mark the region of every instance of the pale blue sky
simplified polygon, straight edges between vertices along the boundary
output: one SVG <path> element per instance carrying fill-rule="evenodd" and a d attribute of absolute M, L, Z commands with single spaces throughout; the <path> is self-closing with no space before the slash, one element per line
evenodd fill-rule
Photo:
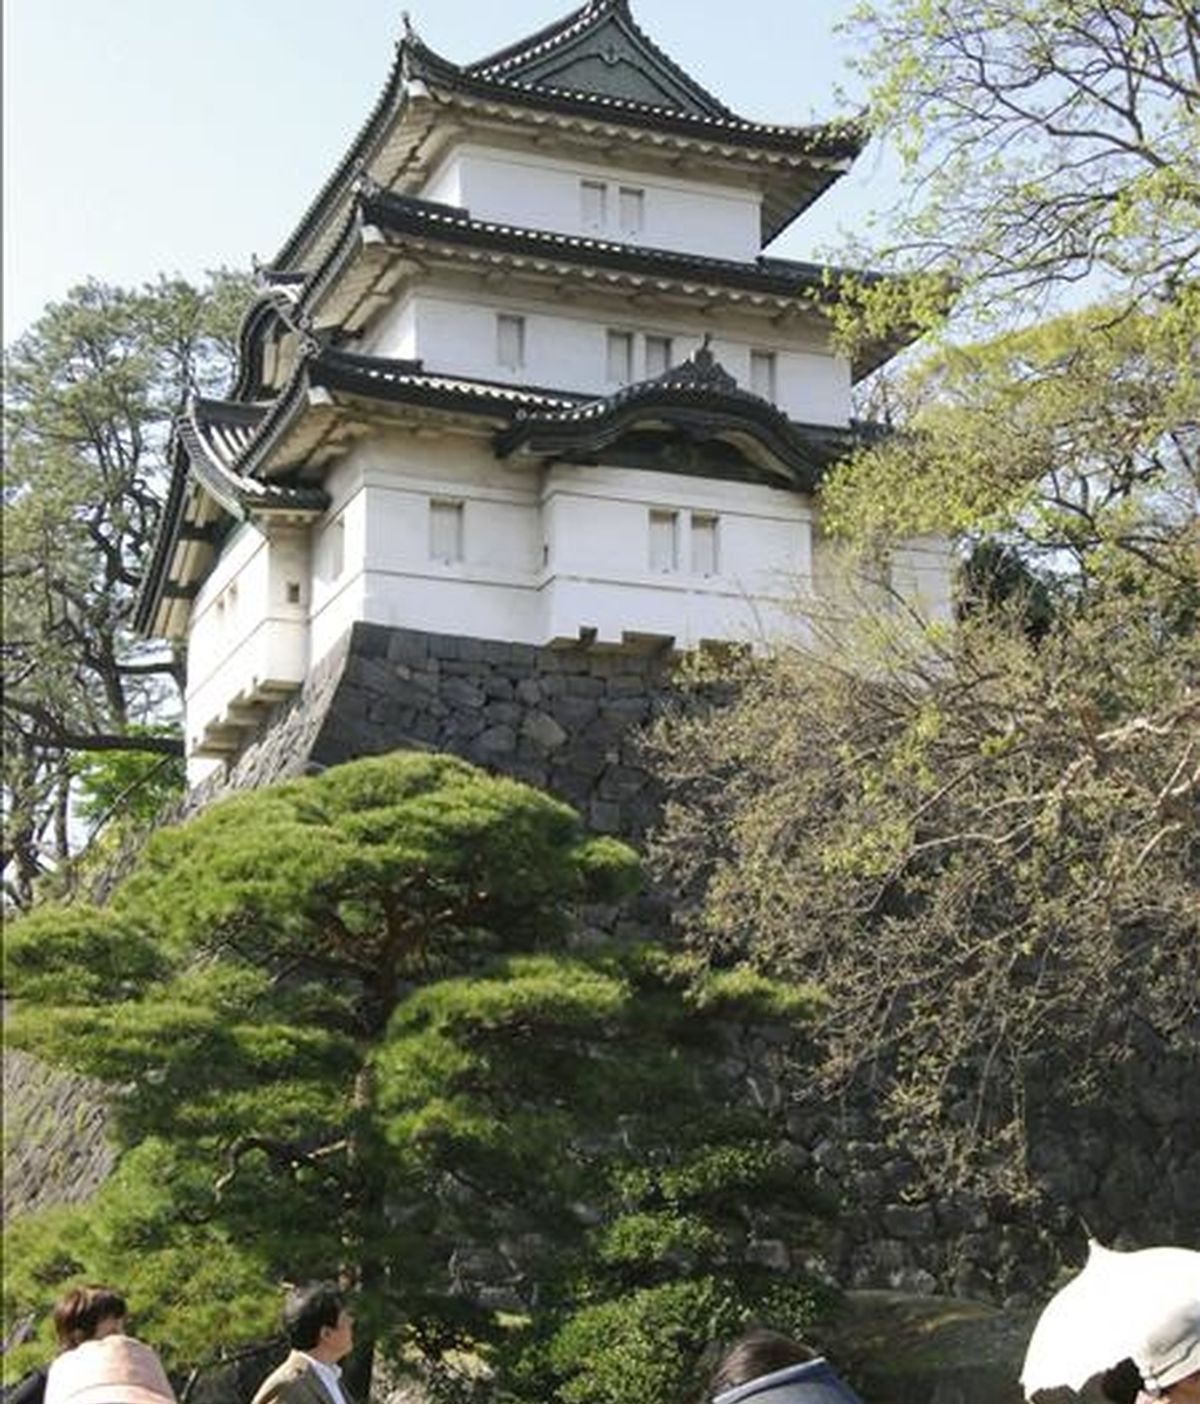
<path fill-rule="evenodd" d="M 208 266 L 250 266 L 251 254 L 271 258 L 364 119 L 386 77 L 404 0 L 4 0 L 4 340 L 20 335 L 45 305 L 88 276 L 134 285 L 164 272 L 196 276 Z M 713 0 L 634 0 L 634 14 L 654 40 L 729 105 L 749 117 L 801 123 L 844 113 L 834 89 L 847 83 L 844 42 L 832 33 L 850 0 Z M 571 10 L 570 0 L 406 0 L 414 25 L 430 46 L 457 62 L 470 62 Z M 849 177 L 775 244 L 773 252 L 802 258 L 832 244 L 841 225 L 858 231 L 891 186 L 870 149 Z"/>

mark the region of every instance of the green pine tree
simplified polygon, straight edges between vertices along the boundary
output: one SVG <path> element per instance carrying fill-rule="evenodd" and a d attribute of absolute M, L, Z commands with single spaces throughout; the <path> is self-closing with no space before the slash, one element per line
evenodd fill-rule
<path fill-rule="evenodd" d="M 742 1249 L 781 1203 L 783 1232 L 794 1238 L 808 1227 L 803 1195 L 761 1115 L 726 1106 L 728 1041 L 747 1018 L 790 1024 L 812 1000 L 739 973 L 700 984 L 663 953 L 574 939 L 569 915 L 576 900 L 617 898 L 636 882 L 636 855 L 616 840 L 586 837 L 573 810 L 544 794 L 444 756 L 396 754 L 221 802 L 183 826 L 158 832 L 108 908 L 43 908 L 11 928 L 6 942 L 11 1042 L 112 1086 L 121 1166 L 90 1204 L 22 1220 L 9 1232 L 5 1316 L 43 1312 L 63 1279 L 76 1274 L 119 1282 L 132 1297 L 140 1329 L 178 1369 L 273 1334 L 282 1281 L 340 1274 L 357 1286 L 360 1348 L 351 1377 L 362 1391 L 379 1353 L 442 1384 L 474 1375 L 517 1397 L 645 1401 L 676 1393 L 706 1336 L 760 1311 L 797 1323 L 817 1301 L 808 1287 L 781 1294 L 776 1275 L 743 1263 Z M 596 1346 L 611 1331 L 622 1337 L 620 1356 Z"/>

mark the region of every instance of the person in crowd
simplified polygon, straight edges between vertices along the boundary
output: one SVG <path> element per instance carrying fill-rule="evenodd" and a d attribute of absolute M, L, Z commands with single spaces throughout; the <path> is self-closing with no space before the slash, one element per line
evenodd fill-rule
<path fill-rule="evenodd" d="M 284 1307 L 283 1320 L 291 1350 L 284 1362 L 265 1379 L 254 1396 L 253 1404 L 354 1404 L 341 1381 L 340 1362 L 353 1348 L 353 1319 L 338 1288 L 333 1283 L 311 1283 L 290 1292 Z"/>
<path fill-rule="evenodd" d="M 127 1310 L 121 1294 L 103 1286 L 74 1289 L 61 1298 L 54 1311 L 55 1330 L 63 1349 L 51 1365 L 46 1382 L 44 1404 L 175 1404 L 175 1395 L 160 1360 L 151 1347 L 125 1334 Z"/>
<path fill-rule="evenodd" d="M 91 1285 L 72 1288 L 63 1294 L 55 1304 L 52 1317 L 59 1346 L 62 1351 L 73 1349 L 85 1341 L 102 1339 L 109 1335 L 124 1334 L 128 1312 L 125 1300 L 120 1293 L 106 1286 Z"/>
<path fill-rule="evenodd" d="M 62 1294 L 52 1310 L 52 1320 L 60 1352 L 71 1350 L 86 1341 L 123 1333 L 127 1314 L 126 1303 L 121 1294 L 105 1285 L 75 1286 Z M 44 1404 L 50 1364 L 32 1369 L 5 1394 L 5 1404 Z"/>
<path fill-rule="evenodd" d="M 859 1398 L 825 1360 L 804 1344 L 772 1330 L 760 1328 L 751 1331 L 722 1349 L 702 1397 L 704 1404 L 788 1404 L 863 1404 Z"/>

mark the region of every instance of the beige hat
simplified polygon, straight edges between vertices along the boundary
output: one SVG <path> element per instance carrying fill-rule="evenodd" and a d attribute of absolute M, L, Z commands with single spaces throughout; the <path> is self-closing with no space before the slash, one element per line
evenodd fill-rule
<path fill-rule="evenodd" d="M 48 1374 L 44 1404 L 174 1404 L 175 1397 L 160 1360 L 150 1347 L 130 1337 L 113 1333 L 98 1340 L 87 1341 L 55 1358 Z"/>
<path fill-rule="evenodd" d="M 1200 1291 L 1194 1296 L 1180 1303 L 1162 1316 L 1146 1334 L 1133 1355 L 1134 1361 L 1143 1377 L 1146 1389 L 1152 1396 L 1200 1371 Z"/>

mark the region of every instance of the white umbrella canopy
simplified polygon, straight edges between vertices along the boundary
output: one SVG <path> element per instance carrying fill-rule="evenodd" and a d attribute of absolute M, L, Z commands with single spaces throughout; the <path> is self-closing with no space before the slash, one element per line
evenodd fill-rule
<path fill-rule="evenodd" d="M 1027 1349 L 1020 1379 L 1028 1400 L 1039 1391 L 1065 1386 L 1077 1391 L 1094 1376 L 1132 1356 L 1156 1321 L 1180 1302 L 1200 1296 L 1200 1252 L 1174 1247 L 1159 1247 L 1129 1252 L 1112 1251 L 1089 1240 L 1089 1257 L 1083 1270 L 1052 1298 L 1040 1316 Z"/>

